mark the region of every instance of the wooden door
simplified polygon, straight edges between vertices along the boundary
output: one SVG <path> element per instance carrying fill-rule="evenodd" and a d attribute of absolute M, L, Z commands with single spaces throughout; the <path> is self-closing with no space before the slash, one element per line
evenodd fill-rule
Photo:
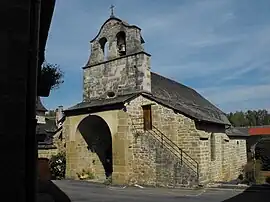
<path fill-rule="evenodd" d="M 146 106 L 142 106 L 143 110 L 143 114 L 144 126 L 144 130 L 151 130 L 152 128 L 152 116 L 151 109 L 151 105 L 144 105 Z"/>

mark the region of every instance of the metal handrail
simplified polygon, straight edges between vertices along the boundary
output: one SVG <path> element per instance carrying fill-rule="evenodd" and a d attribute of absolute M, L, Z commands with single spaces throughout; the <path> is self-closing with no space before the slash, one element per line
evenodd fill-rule
<path fill-rule="evenodd" d="M 175 147 L 179 150 L 178 153 L 180 150 L 181 159 L 181 163 L 183 162 L 195 172 L 196 172 L 198 181 L 199 179 L 199 163 L 195 160 L 189 155 L 185 152 L 175 143 L 163 133 L 157 128 L 155 126 L 151 126 L 160 133 L 162 138 L 166 137 L 164 138 L 166 139 L 168 146 L 169 144 L 172 148 L 176 148 Z M 174 146 L 172 146 L 167 142 L 169 142 Z M 189 165 L 187 164 L 191 164 L 193 167 L 193 168 Z M 186 156 L 186 157 L 183 155 L 184 153 Z M 152 131 L 156 132 L 153 130 L 152 130 Z M 157 132 L 156 134 L 158 135 Z M 186 160 L 183 160 L 184 159 Z M 186 161 L 188 162 L 185 162 Z"/>
<path fill-rule="evenodd" d="M 179 152 L 179 150 L 175 149 L 176 148 L 172 146 L 165 141 L 166 142 L 168 146 L 166 146 L 166 150 L 167 149 L 177 157 L 179 158 L 179 156 L 172 151 L 172 148 L 176 153 L 180 153 L 180 156 L 181 165 L 185 162 L 186 166 L 187 166 L 191 169 L 197 174 L 197 167 L 193 165 L 192 164 L 193 163 L 188 162 L 190 163 L 187 163 L 184 161 L 183 161 L 183 159 L 182 152 Z M 148 130 L 146 131 L 150 134 L 157 140 L 162 144 L 163 144 L 165 143 L 161 141 L 163 140 L 159 140 L 156 136 L 152 134 L 150 130 Z M 155 134 L 157 133 L 152 130 Z M 188 165 L 190 164 L 191 164 L 192 165 Z"/>
<path fill-rule="evenodd" d="M 183 154 L 185 154 L 188 158 L 189 156 L 189 160 L 190 158 L 193 162 L 194 163 L 196 164 L 196 168 L 198 166 L 198 162 L 195 160 L 189 155 L 174 142 L 169 138 L 162 132 L 156 127 L 152 125 L 152 127 L 160 133 L 163 138 L 164 136 L 166 140 L 168 140 L 172 145 L 173 143 L 173 146 L 177 147 L 179 151 L 180 150 L 182 155 Z"/>
<path fill-rule="evenodd" d="M 185 159 L 184 161 L 187 166 L 191 168 L 195 173 L 196 171 L 197 177 L 198 182 L 199 180 L 199 163 L 195 160 L 182 149 L 174 142 L 169 138 L 162 132 L 156 127 L 152 125 L 152 128 L 153 126 L 154 130 L 145 130 L 154 137 L 163 144 L 164 139 L 165 139 L 165 143 L 171 147 L 175 152 L 179 152 L 180 154 L 181 165 L 183 163 L 183 159 Z M 155 133 L 156 135 L 161 137 L 161 141 L 152 134 L 151 131 Z M 171 149 L 167 147 L 173 154 L 179 158 Z M 142 118 L 138 117 L 137 117 L 133 119 L 136 119 L 143 120 Z M 132 120 L 132 125 L 137 125 L 135 124 L 134 124 Z M 189 165 L 187 164 L 191 164 L 193 167 L 193 168 Z M 156 132 L 157 130 L 158 132 L 158 133 Z M 159 132 L 160 134 L 160 135 L 158 134 Z M 134 118 L 130 118 L 132 119 Z"/>

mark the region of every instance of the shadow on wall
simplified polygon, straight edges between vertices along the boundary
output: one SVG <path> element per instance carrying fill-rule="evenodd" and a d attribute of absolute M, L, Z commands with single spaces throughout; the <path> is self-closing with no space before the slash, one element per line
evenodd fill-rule
<path fill-rule="evenodd" d="M 225 133 L 225 127 L 222 125 L 212 124 L 210 123 L 198 122 L 196 120 L 195 125 L 197 130 L 201 130 L 209 133 Z"/>
<path fill-rule="evenodd" d="M 113 172 L 112 155 L 112 140 L 111 133 L 109 127 L 105 121 L 100 117 L 95 115 L 89 115 L 89 116 L 83 119 L 80 123 L 78 127 L 79 131 L 82 135 L 88 146 L 88 149 L 92 152 L 96 153 L 98 156 L 104 168 L 106 176 L 107 177 L 111 176 L 112 172 Z"/>

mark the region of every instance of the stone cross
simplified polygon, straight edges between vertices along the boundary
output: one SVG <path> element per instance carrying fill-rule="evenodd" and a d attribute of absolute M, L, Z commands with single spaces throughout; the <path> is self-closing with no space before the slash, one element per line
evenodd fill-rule
<path fill-rule="evenodd" d="M 114 15 L 114 7 L 116 6 L 112 5 L 110 7 L 111 13 L 111 17 L 115 16 Z"/>

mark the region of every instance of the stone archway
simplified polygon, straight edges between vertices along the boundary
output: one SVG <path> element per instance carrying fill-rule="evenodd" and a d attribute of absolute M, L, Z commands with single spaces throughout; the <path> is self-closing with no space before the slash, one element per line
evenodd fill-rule
<path fill-rule="evenodd" d="M 91 152 L 96 153 L 99 159 L 103 166 L 104 170 L 104 174 L 108 177 L 112 175 L 113 171 L 112 145 L 112 137 L 110 129 L 108 125 L 104 119 L 99 116 L 95 115 L 90 115 L 86 117 L 78 124 L 77 130 L 81 135 L 85 141 L 86 142 L 88 151 Z"/>

